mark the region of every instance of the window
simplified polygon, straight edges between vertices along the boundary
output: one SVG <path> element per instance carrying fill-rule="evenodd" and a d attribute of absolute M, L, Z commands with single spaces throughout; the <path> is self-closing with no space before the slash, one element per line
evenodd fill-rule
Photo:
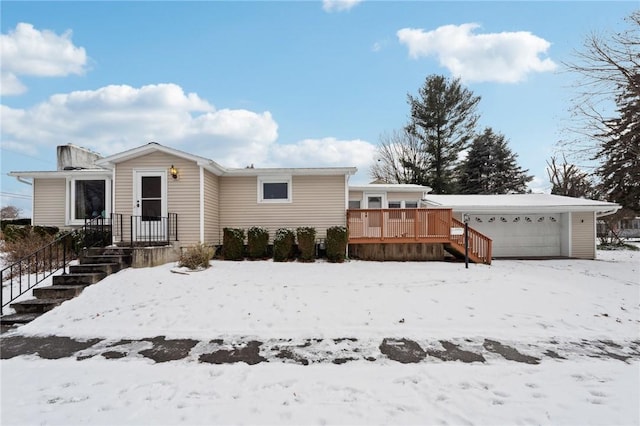
<path fill-rule="evenodd" d="M 360 209 L 361 207 L 361 200 L 349 200 L 349 209 Z"/>
<path fill-rule="evenodd" d="M 70 224 L 80 224 L 84 223 L 85 219 L 92 219 L 98 217 L 107 217 L 110 213 L 110 180 L 106 179 L 71 179 L 69 187 L 70 191 L 70 210 Z"/>
<path fill-rule="evenodd" d="M 265 177 L 261 178 L 258 178 L 258 203 L 288 203 L 292 202 L 292 198 L 291 177 Z"/>
<path fill-rule="evenodd" d="M 389 201 L 388 204 L 388 208 L 393 209 L 397 208 L 401 208 L 401 201 Z"/>
<path fill-rule="evenodd" d="M 405 208 L 417 208 L 418 206 L 418 201 L 405 201 Z"/>

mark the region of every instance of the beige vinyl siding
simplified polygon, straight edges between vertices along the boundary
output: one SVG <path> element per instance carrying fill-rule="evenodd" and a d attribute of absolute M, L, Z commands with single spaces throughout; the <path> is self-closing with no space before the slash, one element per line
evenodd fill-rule
<path fill-rule="evenodd" d="M 204 234 L 204 242 L 208 244 L 221 244 L 221 238 L 219 212 L 219 177 L 208 171 L 205 169 L 204 174 Z"/>
<path fill-rule="evenodd" d="M 595 212 L 573 212 L 571 215 L 571 256 L 573 257 L 587 259 L 595 259 Z"/>
<path fill-rule="evenodd" d="M 128 238 L 130 230 L 129 218 L 134 212 L 134 188 L 136 184 L 134 180 L 134 170 L 150 170 L 166 173 L 167 191 L 167 213 L 178 213 L 178 238 L 181 246 L 185 246 L 198 243 L 200 235 L 199 230 L 199 168 L 195 162 L 161 152 L 152 152 L 152 153 L 116 164 L 115 201 L 114 212 L 123 214 L 124 235 Z M 172 164 L 178 169 L 178 179 L 174 179 L 167 173 Z"/>
<path fill-rule="evenodd" d="M 33 214 L 32 225 L 64 227 L 66 224 L 65 218 L 66 192 L 66 179 L 33 179 Z"/>
<path fill-rule="evenodd" d="M 345 226 L 346 222 L 345 201 L 345 176 L 292 176 L 292 203 L 257 203 L 257 177 L 220 177 L 220 228 L 229 227 L 247 229 L 253 226 L 259 226 L 268 229 L 271 241 L 276 230 L 282 227 L 292 229 L 304 226 L 310 226 L 316 228 L 318 238 L 326 238 L 326 229 L 332 226 Z"/>

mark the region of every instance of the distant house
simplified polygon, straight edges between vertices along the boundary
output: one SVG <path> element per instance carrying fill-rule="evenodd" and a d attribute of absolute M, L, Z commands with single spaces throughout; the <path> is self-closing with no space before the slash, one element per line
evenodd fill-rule
<path fill-rule="evenodd" d="M 464 218 L 469 227 L 468 253 L 471 261 L 489 263 L 493 257 L 562 257 L 595 258 L 595 225 L 597 217 L 615 212 L 619 208 L 616 204 L 546 195 L 462 196 L 429 195 L 430 188 L 418 185 L 374 184 L 349 186 L 349 178 L 358 170 L 354 167 L 313 168 L 226 168 L 212 160 L 155 143 L 151 143 L 107 157 L 72 145 L 58 147 L 58 171 L 16 171 L 8 174 L 33 187 L 33 224 L 71 228 L 81 226 L 88 220 L 102 218 L 111 225 L 114 243 L 142 246 L 153 243 L 173 248 L 176 255 L 181 248 L 197 243 L 221 246 L 224 227 L 248 229 L 254 225 L 268 229 L 272 238 L 277 228 L 316 227 L 319 243 L 326 237 L 326 230 L 333 226 L 347 226 L 349 230 L 349 250 L 353 257 L 382 260 L 443 260 L 447 251 L 459 257 L 464 254 Z"/>

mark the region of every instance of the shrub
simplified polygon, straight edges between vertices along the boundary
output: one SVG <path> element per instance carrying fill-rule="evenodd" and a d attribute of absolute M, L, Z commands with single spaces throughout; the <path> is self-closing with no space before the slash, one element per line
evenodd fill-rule
<path fill-rule="evenodd" d="M 244 239 L 245 235 L 243 229 L 233 228 L 224 228 L 223 233 L 223 255 L 225 260 L 242 260 L 244 256 Z"/>
<path fill-rule="evenodd" d="M 178 265 L 182 267 L 186 267 L 193 270 L 200 269 L 205 269 L 210 266 L 209 261 L 212 259 L 214 252 L 213 248 L 204 244 L 196 244 L 198 245 L 191 246 L 181 253 Z"/>
<path fill-rule="evenodd" d="M 326 248 L 327 259 L 331 262 L 340 263 L 344 261 L 348 239 L 348 232 L 345 226 L 335 226 L 327 229 Z"/>
<path fill-rule="evenodd" d="M 55 227 L 8 224 L 3 229 L 3 231 L 5 240 L 13 242 L 24 239 L 36 237 L 41 237 L 45 239 L 55 236 L 59 233 L 59 228 Z"/>
<path fill-rule="evenodd" d="M 276 231 L 274 239 L 273 248 L 273 257 L 274 261 L 279 262 L 283 262 L 292 259 L 294 255 L 294 251 L 295 235 L 292 230 L 281 228 Z"/>
<path fill-rule="evenodd" d="M 316 232 L 315 228 L 309 227 L 300 227 L 296 229 L 296 233 L 298 244 L 298 248 L 300 252 L 300 260 L 304 262 L 313 262 L 315 258 L 315 248 Z"/>
<path fill-rule="evenodd" d="M 5 261 L 7 265 L 12 264 L 37 251 L 46 245 L 54 241 L 57 236 L 46 234 L 38 234 L 30 227 L 21 227 L 19 232 L 12 232 L 11 238 L 7 238 L 2 245 L 2 250 L 5 254 Z M 37 258 L 33 257 L 23 263 L 22 268 L 25 270 L 30 269 L 34 272 L 36 270 L 43 271 L 56 264 L 57 256 L 62 256 L 63 252 L 62 248 L 56 248 L 55 245 Z M 72 250 L 69 248 L 68 256 L 72 256 Z"/>
<path fill-rule="evenodd" d="M 248 253 L 250 258 L 255 259 L 263 259 L 267 257 L 268 243 L 269 235 L 268 230 L 258 227 L 251 227 L 248 231 Z"/>

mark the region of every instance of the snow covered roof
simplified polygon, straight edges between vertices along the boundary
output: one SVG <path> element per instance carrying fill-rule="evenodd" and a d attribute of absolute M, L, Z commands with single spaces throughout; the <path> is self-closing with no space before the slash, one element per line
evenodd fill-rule
<path fill-rule="evenodd" d="M 348 190 L 359 191 L 365 191 L 372 192 L 376 191 L 391 192 L 414 192 L 429 193 L 432 189 L 431 187 L 413 184 L 366 184 L 364 185 L 350 185 Z"/>
<path fill-rule="evenodd" d="M 457 211 L 482 212 L 558 212 L 585 211 L 593 211 L 603 215 L 614 213 L 622 206 L 614 203 L 548 194 L 518 194 L 496 195 L 441 195 L 427 194 L 423 199 L 430 207 L 449 207 Z"/>

